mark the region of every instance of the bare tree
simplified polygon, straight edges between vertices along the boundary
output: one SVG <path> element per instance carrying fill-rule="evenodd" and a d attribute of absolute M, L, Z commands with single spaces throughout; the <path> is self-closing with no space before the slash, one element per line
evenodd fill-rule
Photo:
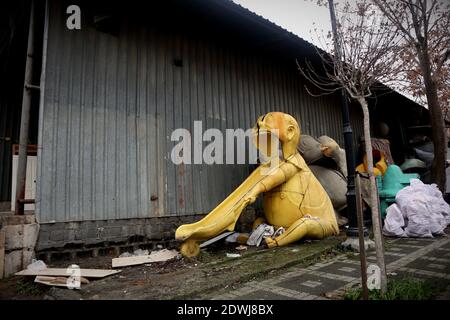
<path fill-rule="evenodd" d="M 322 61 L 321 71 L 307 60 L 303 66 L 298 65 L 301 73 L 311 82 L 324 93 L 330 93 L 344 89 L 347 94 L 359 103 L 363 113 L 365 150 L 367 155 L 370 186 L 370 204 L 376 250 L 377 263 L 381 271 L 381 289 L 384 293 L 387 288 L 387 282 L 384 258 L 384 249 L 381 231 L 381 223 L 376 182 L 374 174 L 370 124 L 370 115 L 367 99 L 379 87 L 387 88 L 381 84 L 388 85 L 396 81 L 398 72 L 403 68 L 395 54 L 399 49 L 401 40 L 385 16 L 380 16 L 374 5 L 369 1 L 362 0 L 355 3 L 345 2 L 341 10 L 342 14 L 334 21 L 332 16 L 332 23 L 336 24 L 334 33 L 321 38 L 323 42 L 322 46 L 327 48 L 327 52 L 316 49 Z"/>
<path fill-rule="evenodd" d="M 406 51 L 415 52 L 408 57 L 415 65 L 422 80 L 429 110 L 432 129 L 432 137 L 434 145 L 434 158 L 432 166 L 432 181 L 436 183 L 441 191 L 445 192 L 446 177 L 445 169 L 447 141 L 442 110 L 448 107 L 440 104 L 438 90 L 441 86 L 444 78 L 448 83 L 448 62 L 450 58 L 450 5 L 449 1 L 431 0 L 372 0 L 384 15 L 397 29 L 405 42 Z M 413 88 L 418 78 L 409 76 Z"/>

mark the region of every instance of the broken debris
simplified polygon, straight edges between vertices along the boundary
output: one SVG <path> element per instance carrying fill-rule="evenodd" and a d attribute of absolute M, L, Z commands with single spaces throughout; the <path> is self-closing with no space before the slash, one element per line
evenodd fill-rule
<path fill-rule="evenodd" d="M 40 276 L 36 276 L 34 282 L 46 285 L 53 286 L 67 287 L 68 289 L 68 277 L 60 277 Z M 83 277 L 80 277 L 80 283 L 83 284 L 87 284 L 91 281 Z"/>
<path fill-rule="evenodd" d="M 119 258 L 123 258 L 135 256 L 142 256 L 149 255 L 149 250 L 136 249 L 133 253 L 125 252 L 120 255 Z"/>
<path fill-rule="evenodd" d="M 252 233 L 249 238 L 247 242 L 247 245 L 255 246 L 259 246 L 260 245 L 262 240 L 267 237 L 271 237 L 274 233 L 274 229 L 273 226 L 268 225 L 263 223 L 263 224 L 258 225 L 258 226 Z"/>
<path fill-rule="evenodd" d="M 120 267 L 136 265 L 145 264 L 156 262 L 162 262 L 170 260 L 175 258 L 179 256 L 179 254 L 176 250 L 172 250 L 162 249 L 164 250 L 154 251 L 149 255 L 143 255 L 127 257 L 121 257 L 112 259 L 112 268 Z"/>
<path fill-rule="evenodd" d="M 39 260 L 33 259 L 31 265 L 30 263 L 27 267 L 27 270 L 35 271 L 39 271 L 42 270 L 47 269 L 47 265 L 41 260 Z"/>
<path fill-rule="evenodd" d="M 68 271 L 69 268 L 48 268 L 40 270 L 32 270 L 26 269 L 19 272 L 15 273 L 15 275 L 20 276 L 46 276 L 65 277 L 70 275 Z M 81 277 L 90 278 L 101 278 L 105 277 L 121 272 L 121 270 L 117 270 L 95 269 L 80 269 Z"/>
<path fill-rule="evenodd" d="M 224 238 L 230 235 L 236 233 L 232 231 L 230 232 L 225 232 L 211 239 L 200 244 L 200 248 L 206 247 L 207 246 Z"/>

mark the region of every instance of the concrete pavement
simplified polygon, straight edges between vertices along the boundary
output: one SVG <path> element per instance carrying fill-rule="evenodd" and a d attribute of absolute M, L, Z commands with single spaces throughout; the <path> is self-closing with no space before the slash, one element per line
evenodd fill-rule
<path fill-rule="evenodd" d="M 235 290 L 209 296 L 204 298 L 238 300 L 244 299 L 261 300 L 271 299 L 276 300 L 295 299 L 299 300 L 334 299 L 342 298 L 346 290 L 360 285 L 360 263 L 358 254 L 342 254 L 322 263 L 316 263 L 305 268 L 299 267 L 292 267 L 282 274 L 260 282 L 252 281 Z M 450 228 L 446 228 L 446 235 L 432 239 L 386 239 L 386 261 L 389 278 L 411 276 L 430 280 L 443 290 L 450 285 Z M 376 263 L 375 252 L 371 250 L 367 257 L 367 264 Z M 445 293 L 440 295 L 445 298 Z"/>

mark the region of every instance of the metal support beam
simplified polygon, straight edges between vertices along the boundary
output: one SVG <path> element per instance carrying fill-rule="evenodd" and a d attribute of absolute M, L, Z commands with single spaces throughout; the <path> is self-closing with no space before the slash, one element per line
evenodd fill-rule
<path fill-rule="evenodd" d="M 27 51 L 24 82 L 21 118 L 19 145 L 19 153 L 16 188 L 16 198 L 15 215 L 23 215 L 24 211 L 24 204 L 20 200 L 25 198 L 26 171 L 27 167 L 27 155 L 29 132 L 30 115 L 31 107 L 31 100 L 32 94 L 29 85 L 32 81 L 33 71 L 34 36 L 34 0 L 32 0 L 30 10 L 29 30 L 28 37 Z"/>
<path fill-rule="evenodd" d="M 341 100 L 343 123 L 344 144 L 346 153 L 347 169 L 348 174 L 347 179 L 347 215 L 349 222 L 347 233 L 348 236 L 353 237 L 358 237 L 358 228 L 356 208 L 355 176 L 355 167 L 356 169 L 354 154 L 352 132 L 350 121 L 348 103 L 346 93 L 343 88 L 341 91 Z M 328 0 L 332 27 L 336 59 L 341 59 L 341 49 L 337 40 L 337 30 L 336 19 L 333 0 Z M 368 233 L 366 228 L 364 228 L 364 234 Z"/>
<path fill-rule="evenodd" d="M 35 85 L 27 84 L 25 84 L 25 88 L 30 90 L 32 89 L 36 90 L 40 90 L 40 87 Z"/>

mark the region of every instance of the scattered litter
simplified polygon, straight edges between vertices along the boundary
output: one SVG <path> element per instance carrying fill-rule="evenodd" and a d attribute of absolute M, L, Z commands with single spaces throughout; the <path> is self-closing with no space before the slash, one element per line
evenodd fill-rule
<path fill-rule="evenodd" d="M 129 257 L 133 256 L 133 254 L 128 252 L 126 252 L 122 253 L 120 256 L 119 254 L 119 258 L 122 258 Z"/>
<path fill-rule="evenodd" d="M 138 249 L 133 252 L 134 253 L 125 252 L 120 255 L 119 254 L 119 258 L 124 258 L 136 256 L 140 256 L 149 255 L 149 251 L 147 250 Z"/>
<path fill-rule="evenodd" d="M 250 235 L 247 233 L 240 233 L 237 238 L 237 243 L 244 244 L 246 244 L 248 240 Z"/>
<path fill-rule="evenodd" d="M 239 233 L 232 233 L 232 234 L 228 236 L 225 240 L 225 241 L 229 243 L 233 243 L 237 242 L 237 239 L 239 235 Z"/>
<path fill-rule="evenodd" d="M 69 275 L 68 268 L 48 268 L 41 270 L 30 270 L 26 269 L 19 272 L 15 273 L 15 275 L 20 276 L 48 276 L 61 277 L 65 277 Z M 101 278 L 115 274 L 121 272 L 121 270 L 117 270 L 95 269 L 80 269 L 80 277 L 91 278 Z"/>
<path fill-rule="evenodd" d="M 61 277 L 41 276 L 36 276 L 34 282 L 46 285 L 53 286 L 65 287 L 68 288 L 68 277 Z M 89 280 L 83 277 L 80 277 L 80 284 L 88 284 Z"/>
<path fill-rule="evenodd" d="M 34 271 L 38 271 L 43 270 L 47 268 L 47 265 L 41 260 L 39 260 L 33 259 L 31 265 L 30 263 L 27 267 L 27 270 Z"/>
<path fill-rule="evenodd" d="M 274 239 L 279 236 L 285 232 L 285 228 L 281 227 L 275 231 L 271 237 L 273 239 Z"/>
<path fill-rule="evenodd" d="M 170 260 L 175 258 L 180 255 L 176 250 L 172 250 L 162 249 L 164 250 L 154 251 L 149 255 L 143 255 L 127 257 L 121 257 L 112 259 L 112 267 L 114 268 L 119 267 L 136 265 L 149 263 L 150 262 L 161 262 Z"/>
<path fill-rule="evenodd" d="M 134 256 L 138 256 L 149 255 L 149 250 L 146 250 L 138 249 L 133 252 Z"/>
<path fill-rule="evenodd" d="M 207 246 L 224 238 L 230 235 L 231 234 L 236 233 L 232 231 L 230 232 L 225 232 L 211 239 L 200 244 L 200 248 L 206 247 Z"/>
<path fill-rule="evenodd" d="M 240 254 L 228 253 L 225 255 L 229 258 L 238 258 L 242 256 Z"/>
<path fill-rule="evenodd" d="M 258 226 L 252 233 L 249 238 L 247 242 L 247 245 L 255 246 L 259 246 L 264 238 L 273 236 L 274 230 L 273 226 L 268 225 L 263 223 L 263 224 L 258 225 Z"/>
<path fill-rule="evenodd" d="M 241 245 L 235 248 L 235 249 L 239 251 L 242 251 L 247 250 L 247 246 Z"/>
<path fill-rule="evenodd" d="M 156 246 L 158 249 L 163 249 L 163 246 L 159 244 Z"/>
<path fill-rule="evenodd" d="M 435 235 L 440 235 L 444 234 L 444 230 L 450 223 L 450 207 L 443 198 L 442 194 L 435 184 L 428 185 L 417 179 L 411 179 L 411 184 L 398 192 L 396 196 L 396 203 L 388 207 L 386 211 L 387 213 L 382 233 L 388 236 L 407 237 L 426 237 L 431 238 Z"/>
<path fill-rule="evenodd" d="M 145 266 L 150 267 L 153 265 L 151 264 L 145 264 Z"/>
<path fill-rule="evenodd" d="M 299 249 L 292 249 L 291 252 L 299 252 Z"/>
<path fill-rule="evenodd" d="M 247 233 L 233 233 L 226 238 L 225 241 L 229 243 L 235 243 L 246 244 L 247 240 L 248 242 L 249 234 Z"/>

